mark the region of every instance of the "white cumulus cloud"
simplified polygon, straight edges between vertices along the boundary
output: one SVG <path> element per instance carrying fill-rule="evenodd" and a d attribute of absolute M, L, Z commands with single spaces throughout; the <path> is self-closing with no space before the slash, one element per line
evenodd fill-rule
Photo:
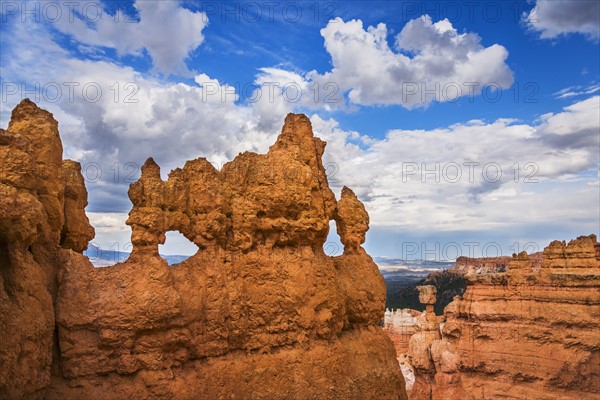
<path fill-rule="evenodd" d="M 508 85 L 513 76 L 504 63 L 506 50 L 500 46 L 483 47 L 475 33 L 457 33 L 447 20 L 434 23 L 427 18 L 410 22 L 396 38 L 396 52 L 387 46 L 387 30 L 383 24 L 364 30 L 360 21 L 330 23 L 323 32 L 334 66 L 330 72 L 308 76 L 275 68 L 262 68 L 254 79 L 262 94 L 252 103 L 239 103 L 235 88 L 205 74 L 198 74 L 193 83 L 168 82 L 107 60 L 80 60 L 64 50 L 42 26 L 14 24 L 9 38 L 3 38 L 3 78 L 8 82 L 79 82 L 75 101 L 69 101 L 65 91 L 60 102 L 37 101 L 58 119 L 66 155 L 85 164 L 96 163 L 102 168 L 102 176 L 95 179 L 93 168 L 86 183 L 90 198 L 91 220 L 97 228 L 97 241 L 104 245 L 128 239 L 129 231 L 122 223 L 130 206 L 126 188 L 137 176 L 142 161 L 153 155 L 164 173 L 190 159 L 203 156 L 219 165 L 243 151 L 265 152 L 274 141 L 287 112 L 318 105 L 314 98 L 313 83 L 335 76 L 356 104 L 398 104 L 412 108 L 426 103 L 403 103 L 396 87 L 408 79 L 437 79 L 441 82 L 472 79 Z M 597 227 L 599 193 L 597 172 L 600 120 L 600 95 L 576 102 L 559 111 L 542 115 L 534 124 L 506 118 L 490 121 L 465 119 L 455 124 L 428 130 L 406 130 L 399 126 L 381 140 L 343 129 L 335 119 L 325 117 L 322 109 L 311 117 L 315 134 L 328 142 L 324 159 L 331 184 L 337 192 L 344 184 L 354 189 L 371 214 L 371 228 L 399 229 L 405 232 L 453 232 L 467 229 L 480 233 L 545 226 L 548 221 L 581 233 L 593 232 Z M 278 91 L 270 98 L 269 82 L 292 82 L 311 94 L 296 101 L 292 85 L 289 93 Z M 98 84 L 104 94 L 96 101 L 84 98 L 80 87 L 88 83 Z M 4 108 L 9 110 L 21 99 L 20 95 L 9 96 Z M 133 102 L 125 102 L 125 95 L 133 93 L 127 84 L 134 84 Z M 119 98 L 115 100 L 114 82 L 119 83 Z M 440 59 L 451 59 L 450 65 L 441 65 Z M 2 113 L 4 127 L 8 114 Z M 31 42 L 24 50 L 22 43 Z"/>
<path fill-rule="evenodd" d="M 428 15 L 409 21 L 395 39 L 395 50 L 388 45 L 388 28 L 382 23 L 365 29 L 361 20 L 351 20 L 346 22 L 339 18 L 332 20 L 321 30 L 326 50 L 330 54 L 333 66 L 332 70 L 323 74 L 313 71 L 306 74 L 304 85 L 310 87 L 303 104 L 319 103 L 333 108 L 343 106 L 346 97 L 352 105 L 400 105 L 409 109 L 426 106 L 432 102 L 457 101 L 460 97 L 478 95 L 488 85 L 498 89 L 511 87 L 514 75 L 506 63 L 509 51 L 498 43 L 484 48 L 477 33 L 459 33 L 446 18 L 434 23 Z M 282 73 L 270 68 L 268 80 L 280 78 Z"/>
<path fill-rule="evenodd" d="M 353 189 L 365 203 L 375 227 L 392 227 L 408 232 L 432 232 L 472 230 L 514 229 L 559 221 L 561 225 L 583 233 L 597 230 L 599 194 L 597 170 L 600 144 L 600 95 L 564 107 L 561 112 L 545 114 L 535 125 L 504 118 L 491 122 L 471 121 L 431 130 L 391 130 L 384 139 L 359 146 L 356 132 L 344 132 L 334 119 L 325 120 L 313 114 L 312 119 L 316 133 L 328 141 L 324 160 L 336 164 L 335 179 Z"/>
<path fill-rule="evenodd" d="M 574 33 L 579 33 L 584 35 L 593 40 L 597 40 L 600 36 L 600 2 L 597 0 L 537 0 L 534 7 L 525 18 L 527 24 L 530 29 L 539 33 L 542 39 L 546 39 L 555 38 L 559 36 Z"/>
<path fill-rule="evenodd" d="M 145 49 L 152 59 L 155 69 L 166 74 L 187 74 L 185 60 L 189 53 L 200 45 L 204 39 L 202 32 L 208 22 L 206 14 L 201 12 L 193 12 L 180 6 L 180 1 L 152 1 L 136 0 L 134 6 L 139 16 L 139 21 L 133 20 L 131 16 L 125 15 L 122 10 L 117 10 L 113 16 L 105 10 L 96 11 L 92 16 L 90 12 L 82 13 L 81 11 L 88 8 L 67 7 L 64 17 L 57 20 L 56 27 L 62 32 L 70 35 L 79 42 L 86 45 L 113 48 L 121 55 L 129 54 L 140 55 Z"/>

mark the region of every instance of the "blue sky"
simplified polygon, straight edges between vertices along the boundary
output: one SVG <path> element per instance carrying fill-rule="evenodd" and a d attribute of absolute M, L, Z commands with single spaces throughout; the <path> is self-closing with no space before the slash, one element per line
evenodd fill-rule
<path fill-rule="evenodd" d="M 372 255 L 412 258 L 453 258 L 451 247 L 473 256 L 508 254 L 528 244 L 541 248 L 553 239 L 568 240 L 582 234 L 600 233 L 600 199 L 598 181 L 599 135 L 600 7 L 598 1 L 553 1 L 417 2 L 413 1 L 345 2 L 254 2 L 136 1 L 26 2 L 3 1 L 1 12 L 1 123 L 6 127 L 12 107 L 26 96 L 53 112 L 59 121 L 66 157 L 78 160 L 86 167 L 90 218 L 97 231 L 96 243 L 105 248 L 116 242 L 125 247 L 131 231 L 123 224 L 130 206 L 126 190 L 147 156 L 154 156 L 165 172 L 201 155 L 220 165 L 244 150 L 265 151 L 277 135 L 286 112 L 303 112 L 310 116 L 316 133 L 329 142 L 324 161 L 330 166 L 334 193 L 344 184 L 354 189 L 371 214 L 371 229 L 365 246 Z M 168 238 L 166 253 L 189 253 L 183 241 Z M 69 99 L 67 83 L 80 84 Z M 468 253 L 473 243 L 479 243 L 473 255 Z M 266 94 L 276 84 L 273 99 Z M 98 87 L 103 94 L 91 100 Z M 489 177 L 499 169 L 502 176 Z"/>

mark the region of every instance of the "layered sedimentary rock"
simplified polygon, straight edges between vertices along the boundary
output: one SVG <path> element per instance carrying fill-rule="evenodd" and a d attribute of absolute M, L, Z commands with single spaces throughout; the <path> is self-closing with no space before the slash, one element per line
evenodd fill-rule
<path fill-rule="evenodd" d="M 474 274 L 485 274 L 505 272 L 510 267 L 513 257 L 508 256 L 490 257 L 472 258 L 463 256 L 456 258 L 456 265 L 447 271 L 463 275 Z M 535 272 L 541 267 L 543 260 L 543 252 L 538 252 L 527 255 L 532 264 Z"/>
<path fill-rule="evenodd" d="M 470 274 L 505 272 L 509 263 L 512 258 L 508 256 L 472 258 L 464 256 L 461 256 L 456 259 L 456 265 L 450 270 L 463 275 Z"/>
<path fill-rule="evenodd" d="M 569 243 L 554 241 L 544 250 L 541 261 L 536 257 L 530 258 L 525 252 L 514 256 L 508 264 L 507 272 L 501 273 L 467 275 L 469 286 L 462 298 L 458 298 L 446 308 L 441 340 L 429 344 L 430 359 L 415 364 L 415 382 L 410 399 L 529 399 L 552 400 L 600 399 L 600 250 L 595 235 L 578 237 Z"/>
<path fill-rule="evenodd" d="M 0 255 L 2 259 L 2 334 L 10 340 L 2 343 L 0 384 L 5 398 L 88 399 L 406 399 L 404 384 L 392 343 L 377 325 L 383 316 L 386 286 L 375 264 L 362 248 L 369 221 L 364 207 L 351 190 L 345 187 L 338 202 L 329 188 L 321 159 L 326 144 L 314 136 L 307 116 L 289 114 L 279 138 L 266 155 L 244 153 L 218 171 L 205 159 L 191 160 L 162 180 L 159 167 L 151 158 L 144 164 L 140 179 L 128 190 L 133 206 L 127 222 L 132 228 L 133 252 L 127 261 L 107 268 L 94 268 L 81 252 L 93 233 L 85 217 L 86 192 L 76 164 L 62 161 L 56 123 L 48 113 L 27 125 L 18 116 L 45 113 L 27 101 L 15 110 L 10 128 L 17 127 L 16 132 L 1 132 L 0 141 L 3 160 L 15 166 L 1 183 L 8 193 L 0 217 Z M 199 247 L 198 253 L 172 268 L 158 255 L 158 245 L 164 243 L 166 231 L 177 230 Z M 328 257 L 322 252 L 331 220 L 335 220 L 345 253 L 338 257 Z M 29 148 L 21 132 L 46 142 Z M 31 172 L 44 162 L 54 168 L 39 176 Z"/>
<path fill-rule="evenodd" d="M 425 317 L 424 312 L 408 309 L 403 309 L 401 310 L 386 310 L 384 317 L 384 331 L 390 338 L 394 344 L 396 352 L 399 357 L 408 351 L 409 340 L 413 335 L 422 329 L 422 327 L 425 323 Z"/>
<path fill-rule="evenodd" d="M 445 338 L 441 329 L 445 325 L 439 321 L 443 318 L 435 315 L 434 306 L 437 301 L 437 291 L 435 286 L 427 285 L 418 287 L 419 299 L 426 307 L 424 323 L 420 325 L 420 330 L 409 339 L 409 347 L 404 361 L 410 368 L 411 373 L 408 380 L 412 380 L 408 394 L 409 400 L 446 399 L 464 399 L 469 397 L 462 387 L 459 371 L 459 358 L 453 345 Z"/>
<path fill-rule="evenodd" d="M 0 397 L 4 399 L 30 399 L 43 398 L 46 386 L 50 383 L 52 365 L 56 366 L 59 357 L 57 343 L 53 338 L 55 334 L 56 277 L 63 264 L 64 258 L 83 250 L 94 234 L 83 209 L 87 204 L 87 195 L 78 163 L 62 159 L 62 149 L 57 122 L 49 112 L 40 109 L 32 102 L 25 100 L 15 108 L 7 131 L 0 130 L 0 337 Z"/>

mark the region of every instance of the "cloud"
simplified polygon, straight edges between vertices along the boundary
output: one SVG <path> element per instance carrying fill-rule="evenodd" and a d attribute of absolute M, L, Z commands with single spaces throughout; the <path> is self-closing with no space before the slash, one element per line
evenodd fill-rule
<path fill-rule="evenodd" d="M 268 98 L 259 98 L 256 106 L 237 104 L 239 96 L 232 87 L 204 74 L 197 75 L 193 84 L 167 82 L 140 73 L 133 68 L 102 60 L 83 60 L 72 56 L 52 40 L 47 28 L 38 24 L 15 23 L 11 28 L 12 35 L 3 48 L 3 79 L 4 83 L 27 82 L 29 88 L 59 85 L 63 94 L 54 102 L 45 90 L 26 93 L 42 107 L 49 109 L 59 121 L 66 157 L 76 159 L 82 163 L 90 198 L 89 212 L 127 212 L 131 206 L 127 197 L 127 188 L 139 175 L 139 169 L 147 157 L 153 156 L 161 166 L 164 177 L 174 167 L 182 166 L 186 160 L 205 157 L 219 167 L 243 151 L 265 152 L 275 139 L 284 117 L 294 105 L 289 105 L 278 112 L 263 104 Z M 19 89 L 14 95 L 3 93 L 6 98 L 3 109 L 10 110 L 27 94 Z M 21 46 L 32 34 L 40 38 L 23 52 Z M 65 82 L 71 82 L 75 85 L 72 100 Z M 2 118 L 4 125 L 8 123 L 9 113 L 3 113 Z M 36 60 L 53 60 L 48 63 Z"/>
<path fill-rule="evenodd" d="M 426 106 L 432 102 L 452 102 L 461 97 L 478 95 L 487 84 L 497 88 L 509 88 L 513 82 L 513 75 L 506 62 L 509 53 L 503 46 L 496 44 L 485 48 L 476 33 L 459 33 L 447 19 L 433 23 L 428 15 L 409 21 L 395 39 L 395 51 L 390 48 L 387 41 L 388 29 L 384 23 L 364 29 L 361 19 L 346 22 L 339 18 L 330 21 L 321 31 L 327 52 L 331 55 L 333 69 L 321 75 L 315 71 L 305 74 L 303 86 L 308 87 L 305 105 L 317 99 L 319 103 L 334 108 L 344 106 L 346 95 L 349 102 L 356 105 L 400 105 L 409 109 Z M 272 78 L 283 73 L 270 68 Z"/>
<path fill-rule="evenodd" d="M 574 33 L 580 33 L 593 40 L 597 40 L 600 36 L 600 3 L 596 0 L 537 0 L 535 6 L 525 18 L 527 25 L 532 31 L 539 32 L 540 38 L 545 39 L 555 38 L 559 36 Z"/>
<path fill-rule="evenodd" d="M 600 146 L 600 130 L 599 126 L 600 114 L 600 96 L 595 96 L 576 103 L 564 108 L 564 112 L 553 114 L 547 114 L 541 117 L 542 123 L 537 130 L 541 140 L 551 145 L 557 149 L 596 149 L 596 154 Z"/>
<path fill-rule="evenodd" d="M 77 7 L 71 7 L 65 10 L 65 17 L 59 19 L 55 25 L 60 31 L 71 36 L 81 44 L 98 47 L 106 47 L 116 49 L 119 55 L 131 54 L 140 56 L 145 49 L 152 59 L 154 67 L 157 71 L 167 74 L 188 74 L 185 64 L 185 58 L 204 41 L 202 30 L 206 27 L 208 20 L 205 13 L 191 11 L 180 6 L 180 1 L 151 1 L 136 0 L 133 4 L 139 16 L 139 21 L 135 21 L 121 10 L 117 10 L 113 16 L 104 10 L 89 11 L 82 14 L 82 9 L 90 10 L 83 5 L 80 11 Z"/>
<path fill-rule="evenodd" d="M 510 119 L 499 119 L 493 122 L 471 121 L 433 130 L 391 130 L 384 140 L 376 140 L 367 146 L 353 145 L 350 139 L 355 133 L 342 131 L 334 119 L 324 120 L 314 114 L 311 118 L 317 134 L 328 141 L 324 161 L 336 163 L 336 178 L 342 184 L 352 187 L 366 205 L 371 217 L 372 226 L 406 232 L 492 231 L 496 229 L 521 229 L 525 226 L 538 227 L 557 221 L 576 232 L 594 232 L 597 228 L 597 212 L 600 193 L 597 172 L 600 131 L 600 95 L 564 107 L 561 112 L 546 114 L 534 125 Z"/>
<path fill-rule="evenodd" d="M 86 212 L 90 222 L 94 226 L 96 234 L 91 243 L 103 250 L 107 250 L 129 252 L 131 251 L 131 228 L 125 222 L 128 216 L 127 213 L 106 213 Z"/>
<path fill-rule="evenodd" d="M 586 86 L 574 86 L 568 87 L 559 91 L 553 94 L 559 99 L 565 99 L 578 96 L 588 96 L 600 91 L 600 85 L 596 84 L 585 87 Z"/>
<path fill-rule="evenodd" d="M 381 141 L 354 131 L 345 131 L 335 119 L 326 117 L 311 88 L 313 81 L 300 73 L 273 68 L 261 68 L 255 78 L 254 101 L 240 104 L 237 89 L 206 74 L 196 74 L 194 82 L 182 83 L 168 82 L 114 62 L 76 58 L 55 42 L 45 26 L 19 23 L 10 27 L 11 36 L 2 38 L 2 80 L 10 82 L 75 82 L 79 84 L 72 102 L 64 91 L 60 101 L 35 100 L 58 118 L 66 156 L 82 162 L 90 199 L 91 220 L 97 229 L 97 241 L 103 246 L 129 239 L 129 228 L 122 224 L 130 207 L 126 188 L 139 175 L 139 166 L 149 156 L 155 157 L 165 178 L 169 170 L 202 155 L 219 166 L 243 151 L 265 152 L 275 139 L 287 112 L 310 108 L 318 110 L 311 118 L 316 135 L 328 141 L 324 159 L 331 185 L 337 193 L 343 184 L 352 187 L 365 203 L 371 217 L 371 228 L 414 234 L 465 231 L 485 233 L 500 230 L 522 232 L 525 227 L 548 227 L 548 221 L 580 233 L 594 232 L 599 192 L 597 168 L 598 161 L 599 95 L 576 102 L 558 112 L 542 115 L 535 124 L 504 118 L 493 121 L 471 120 L 432 130 L 391 130 Z M 435 71 L 437 77 L 446 76 L 472 78 L 478 74 L 496 74 L 503 69 L 478 71 L 484 50 L 475 34 L 455 34 L 448 22 L 432 24 L 426 21 L 417 21 L 395 38 L 410 56 L 388 49 L 385 25 L 364 30 L 358 21 L 328 25 L 334 69 L 324 75 L 348 76 L 348 90 L 381 91 L 371 71 L 360 68 L 353 77 L 350 66 L 372 60 L 374 69 L 381 68 L 380 62 L 406 58 L 407 74 L 419 77 L 419 70 Z M 292 82 L 309 94 L 292 103 L 293 87 L 275 91 L 270 99 L 270 81 L 283 85 Z M 81 89 L 90 82 L 99 86 L 103 94 L 94 102 Z M 395 75 L 386 73 L 385 68 L 377 70 L 388 91 L 393 93 Z M 355 95 L 356 101 L 377 104 L 383 97 L 364 92 Z M 437 56 L 456 60 L 453 68 L 436 65 Z M 15 95 L 4 104 L 9 111 L 23 96 Z M 358 60 L 353 51 L 360 51 L 364 60 Z M 498 76 L 512 77 L 508 69 Z M 8 115 L 2 114 L 4 127 Z M 418 102 L 404 107 L 424 105 Z"/>

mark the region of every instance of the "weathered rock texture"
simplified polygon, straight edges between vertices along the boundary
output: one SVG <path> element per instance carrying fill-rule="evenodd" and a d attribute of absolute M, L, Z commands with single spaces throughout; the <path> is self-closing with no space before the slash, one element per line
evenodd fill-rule
<path fill-rule="evenodd" d="M 386 310 L 384 317 L 384 331 L 390 338 L 394 344 L 398 357 L 406 353 L 407 353 L 410 339 L 414 334 L 420 331 L 425 324 L 425 313 L 409 309 L 403 309 L 401 310 Z"/>
<path fill-rule="evenodd" d="M 143 166 L 141 178 L 128 191 L 133 205 L 127 222 L 132 228 L 133 251 L 129 260 L 111 267 L 95 268 L 81 252 L 92 233 L 84 213 L 85 189 L 73 163 L 62 164 L 56 121 L 27 101 L 15 110 L 10 128 L 19 127 L 16 132 L 1 132 L 2 157 L 15 165 L 2 185 L 8 192 L 0 217 L 0 246 L 2 261 L 2 333 L 9 341 L 2 344 L 1 388 L 4 398 L 97 399 L 406 399 L 403 380 L 392 343 L 377 325 L 384 313 L 385 284 L 375 264 L 362 248 L 369 220 L 363 205 L 347 187 L 338 202 L 329 188 L 321 159 L 326 144 L 314 136 L 307 116 L 289 114 L 277 142 L 263 155 L 244 153 L 218 171 L 205 159 L 196 159 L 171 172 L 167 181 L 161 179 L 159 166 L 150 158 Z M 197 254 L 171 268 L 157 253 L 169 230 L 177 230 L 200 248 Z M 324 255 L 323 248 L 331 219 L 335 220 L 345 253 L 335 258 Z M 43 162 L 55 169 L 35 178 L 32 167 Z M 28 142 L 17 133 L 44 141 L 29 151 L 24 147 Z M 38 247 L 45 257 L 35 256 Z"/>
<path fill-rule="evenodd" d="M 446 399 L 464 399 L 470 397 L 465 392 L 461 384 L 461 378 L 459 373 L 459 358 L 452 344 L 442 335 L 440 319 L 434 312 L 434 306 L 437 301 L 437 291 L 434 285 L 417 286 L 419 293 L 419 299 L 426 307 L 424 323 L 420 325 L 420 330 L 410 338 L 405 362 L 409 368 L 402 368 L 404 374 L 407 369 L 412 373 L 408 375 L 412 382 L 408 394 L 409 400 Z"/>
<path fill-rule="evenodd" d="M 468 274 L 505 272 L 509 263 L 513 259 L 509 256 L 491 257 L 472 258 L 464 256 L 460 256 L 456 260 L 455 266 L 449 270 L 465 275 Z"/>
<path fill-rule="evenodd" d="M 438 315 L 442 315 L 446 306 L 453 301 L 455 296 L 461 296 L 465 292 L 467 285 L 463 274 L 455 272 L 450 270 L 431 273 L 426 277 L 415 284 L 409 286 L 398 291 L 398 299 L 399 303 L 408 308 L 421 311 L 424 311 L 426 305 L 419 303 L 419 293 L 417 288 L 420 286 L 429 285 L 435 286 L 437 290 L 437 301 L 434 306 L 434 312 Z"/>
<path fill-rule="evenodd" d="M 59 351 L 54 337 L 55 325 L 56 277 L 65 260 L 75 254 L 70 248 L 81 253 L 95 234 L 84 212 L 88 199 L 78 163 L 62 159 L 62 146 L 58 132 L 58 124 L 50 113 L 25 100 L 15 108 L 7 131 L 0 130 L 0 395 L 3 399 L 30 399 L 43 398 L 45 389 L 50 382 L 52 366 L 58 368 Z"/>
<path fill-rule="evenodd" d="M 528 399 L 553 400 L 600 399 L 600 248 L 595 235 L 578 237 L 569 243 L 554 241 L 544 250 L 541 262 L 523 253 L 513 256 L 505 273 L 467 275 L 469 286 L 462 298 L 458 298 L 446 308 L 441 340 L 430 345 L 430 360 L 418 360 L 414 363 L 416 379 L 410 396 L 412 400 L 425 399 Z"/>
<path fill-rule="evenodd" d="M 513 257 L 508 256 L 473 258 L 463 256 L 456 258 L 456 265 L 447 271 L 463 275 L 474 274 L 485 274 L 506 272 L 510 266 Z M 535 272 L 541 267 L 543 261 L 543 252 L 538 252 L 527 255 L 533 266 Z"/>

